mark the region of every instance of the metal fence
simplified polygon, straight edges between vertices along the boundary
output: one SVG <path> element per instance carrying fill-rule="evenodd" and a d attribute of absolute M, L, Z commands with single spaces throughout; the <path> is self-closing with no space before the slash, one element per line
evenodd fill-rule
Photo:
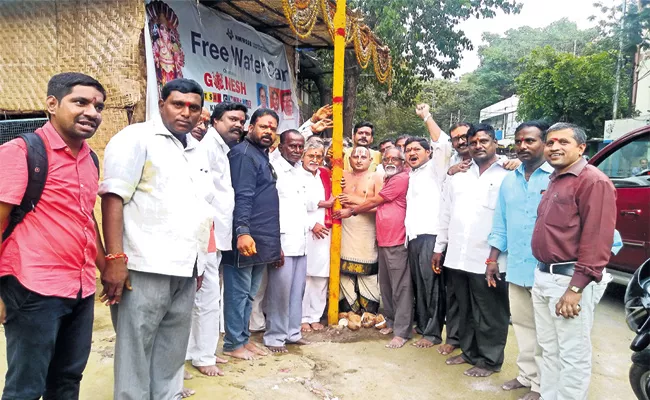
<path fill-rule="evenodd" d="M 32 132 L 41 127 L 47 122 L 47 118 L 33 118 L 29 119 L 21 119 L 0 121 L 0 145 L 15 138 L 24 133 Z"/>

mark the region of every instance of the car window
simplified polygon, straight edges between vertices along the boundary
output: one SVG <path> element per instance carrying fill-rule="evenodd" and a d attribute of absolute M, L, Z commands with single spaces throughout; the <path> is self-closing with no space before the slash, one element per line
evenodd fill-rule
<path fill-rule="evenodd" d="M 632 140 L 620 147 L 601 162 L 597 167 L 610 178 L 616 187 L 650 187 L 650 171 L 648 165 L 648 160 L 650 156 L 650 133 Z"/>

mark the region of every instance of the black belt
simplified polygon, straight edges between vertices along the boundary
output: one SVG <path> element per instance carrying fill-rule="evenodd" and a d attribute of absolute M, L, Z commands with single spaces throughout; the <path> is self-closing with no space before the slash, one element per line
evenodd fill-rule
<path fill-rule="evenodd" d="M 542 272 L 567 276 L 574 276 L 575 266 L 576 262 L 571 262 L 565 262 L 548 264 L 540 262 L 539 261 L 537 265 L 538 269 Z"/>

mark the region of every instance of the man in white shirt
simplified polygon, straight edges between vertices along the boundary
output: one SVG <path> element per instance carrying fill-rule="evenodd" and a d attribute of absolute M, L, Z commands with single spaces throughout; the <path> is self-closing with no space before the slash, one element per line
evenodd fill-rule
<path fill-rule="evenodd" d="M 442 183 L 445 177 L 445 169 L 439 167 L 435 160 L 430 159 L 431 149 L 429 141 L 423 138 L 411 137 L 405 143 L 406 155 L 406 161 L 411 169 L 408 190 L 406 196 L 407 205 L 405 223 L 409 265 L 411 272 L 415 297 L 416 332 L 423 336 L 414 345 L 421 348 L 428 348 L 441 343 L 442 329 L 445 322 L 445 287 L 441 276 L 434 274 L 431 268 L 431 262 L 438 232 L 436 225 L 442 188 Z"/>
<path fill-rule="evenodd" d="M 493 260 L 484 261 L 482 257 L 489 253 L 488 236 L 491 230 L 500 186 L 508 171 L 503 168 L 496 154 L 497 143 L 493 128 L 488 125 L 481 124 L 472 127 L 467 133 L 472 162 L 468 171 L 455 175 L 445 183 L 439 218 L 439 231 L 433 262 L 434 271 L 440 273 L 442 252 L 448 247 L 444 263 L 450 275 L 450 285 L 456 296 L 459 308 L 459 330 L 461 355 L 449 358 L 446 363 L 450 365 L 469 363 L 473 365 L 464 375 L 475 377 L 486 377 L 501 370 L 508 329 L 509 314 L 508 291 L 504 276 L 506 265 L 505 254 L 500 255 L 498 260 L 502 274 L 495 287 L 488 287 L 485 277 L 485 264 Z"/>
<path fill-rule="evenodd" d="M 431 139 L 432 159 L 440 170 L 444 170 L 444 182 L 448 181 L 453 174 L 467 172 L 471 163 L 467 137 L 467 133 L 471 125 L 465 122 L 459 122 L 449 127 L 449 135 L 443 132 L 431 115 L 429 104 L 419 104 L 416 108 L 416 114 L 423 119 Z M 447 355 L 453 352 L 458 346 L 458 306 L 454 292 L 449 286 L 449 274 L 443 273 L 446 289 L 446 343 L 438 347 L 438 352 L 443 355 Z M 508 160 L 506 156 L 501 156 L 504 168 L 511 170 L 516 169 L 520 164 L 519 160 Z"/>
<path fill-rule="evenodd" d="M 309 229 L 307 240 L 307 275 L 302 307 L 302 332 L 318 331 L 325 328 L 320 322 L 326 306 L 330 267 L 330 248 L 331 240 L 329 233 L 332 226 L 331 209 L 334 199 L 331 195 L 331 184 L 329 170 L 321 168 L 324 156 L 324 145 L 320 138 L 314 137 L 307 141 L 302 159 L 302 170 L 300 174 L 304 182 L 308 205 Z"/>
<path fill-rule="evenodd" d="M 103 228 L 107 250 L 112 254 L 125 253 L 128 257 L 107 261 L 104 280 L 110 289 L 117 289 L 114 300 L 118 303 L 112 307 L 114 325 L 117 333 L 114 370 L 114 398 L 119 399 L 176 399 L 181 397 L 184 359 L 190 333 L 191 311 L 201 267 L 197 262 L 198 252 L 207 252 L 213 212 L 207 200 L 211 186 L 206 159 L 202 171 L 196 166 L 200 159 L 190 160 L 198 149 L 195 141 L 188 143 L 188 134 L 197 123 L 202 110 L 203 90 L 194 80 L 178 79 L 169 82 L 163 87 L 159 104 L 161 117 L 142 123 L 128 126 L 113 137 L 105 149 L 104 178 L 99 190 L 102 200 Z M 134 289 L 122 292 L 123 287 Z"/>
<path fill-rule="evenodd" d="M 226 363 L 226 360 L 216 356 L 220 329 L 221 289 L 219 279 L 219 267 L 223 251 L 232 250 L 232 216 L 234 208 L 234 190 L 232 186 L 228 157 L 229 147 L 227 143 L 235 144 L 243 134 L 243 127 L 246 122 L 248 109 L 243 104 L 227 102 L 216 104 L 210 119 L 211 125 L 200 142 L 199 147 L 209 162 L 209 172 L 214 186 L 211 201 L 214 213 L 214 238 L 216 251 L 199 258 L 205 265 L 202 287 L 196 294 L 192 317 L 192 328 L 186 358 L 203 374 L 209 376 L 224 375 L 214 363 Z"/>
<path fill-rule="evenodd" d="M 286 130 L 281 135 L 278 149 L 282 157 L 270 162 L 277 175 L 276 185 L 278 192 L 280 208 L 280 235 L 284 266 L 272 267 L 268 269 L 268 281 L 264 306 L 266 317 L 266 331 L 263 339 L 266 346 L 274 353 L 287 353 L 286 344 L 308 344 L 301 336 L 302 302 L 305 286 L 307 262 L 306 256 L 308 224 L 307 205 L 304 182 L 301 178 L 302 167 L 299 162 L 303 152 L 305 140 L 297 130 Z"/>

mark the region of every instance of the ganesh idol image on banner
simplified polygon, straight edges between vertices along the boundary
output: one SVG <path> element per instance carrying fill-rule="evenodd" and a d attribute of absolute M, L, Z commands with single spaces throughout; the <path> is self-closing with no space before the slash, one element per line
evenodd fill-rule
<path fill-rule="evenodd" d="M 193 0 L 146 0 L 148 34 L 144 36 L 147 61 L 147 119 L 158 115 L 158 102 L 161 88 L 166 82 L 181 77 L 194 80 L 201 85 L 204 91 L 204 107 L 211 113 L 216 104 L 225 101 L 242 103 L 252 111 L 259 108 L 273 108 L 280 116 L 279 131 L 299 128 L 300 116 L 293 75 L 283 43 L 227 15 L 206 7 Z"/>
<path fill-rule="evenodd" d="M 165 2 L 155 1 L 146 6 L 147 15 L 149 20 L 149 32 L 152 43 L 152 51 L 156 74 L 156 79 L 159 92 L 166 83 L 174 79 L 183 78 L 182 68 L 184 65 L 184 54 L 179 42 L 177 29 L 178 23 L 178 19 L 175 13 Z"/>

